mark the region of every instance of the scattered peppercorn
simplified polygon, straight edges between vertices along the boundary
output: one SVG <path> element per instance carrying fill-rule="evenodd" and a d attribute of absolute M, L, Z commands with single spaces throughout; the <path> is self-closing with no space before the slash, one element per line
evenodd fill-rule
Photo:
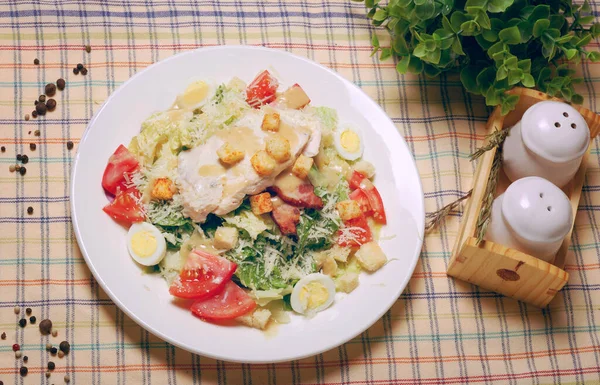
<path fill-rule="evenodd" d="M 6 339 L 6 334 L 4 331 L 0 336 L 1 339 L 4 340 Z"/>
<path fill-rule="evenodd" d="M 41 64 L 40 63 L 39 59 L 37 58 L 34 59 L 34 64 L 37 65 Z"/>
<path fill-rule="evenodd" d="M 36 144 L 34 143 L 30 143 L 30 147 L 29 145 L 31 151 L 35 151 L 36 149 Z"/>
<path fill-rule="evenodd" d="M 1 146 L 0 149 L 1 152 L 5 152 L 6 150 L 5 146 Z"/>
<path fill-rule="evenodd" d="M 87 68 L 84 68 L 80 70 L 80 73 L 85 76 L 85 74 L 86 76 L 88 72 Z"/>
<path fill-rule="evenodd" d="M 52 111 L 56 108 L 56 104 L 57 104 L 55 99 L 50 98 L 46 103 L 46 108 L 47 106 L 48 111 Z"/>
<path fill-rule="evenodd" d="M 25 376 L 28 374 L 28 368 L 24 366 L 20 368 L 20 375 L 24 377 Z"/>
<path fill-rule="evenodd" d="M 91 51 L 91 47 L 90 45 L 86 45 L 85 47 L 85 51 L 88 53 L 92 52 Z"/>
<path fill-rule="evenodd" d="M 23 356 L 23 361 L 26 362 L 28 361 L 28 356 Z"/>
<path fill-rule="evenodd" d="M 51 348 L 52 350 L 52 345 L 51 343 L 47 343 L 46 346 L 46 350 L 49 351 L 50 351 Z"/>
<path fill-rule="evenodd" d="M 33 214 L 34 210 L 33 207 L 29 206 L 27 209 L 27 213 L 30 215 Z M 31 324 L 32 323 L 35 323 L 35 317 L 32 316 L 30 319 Z M 32 320 L 33 318 L 33 322 Z"/>
<path fill-rule="evenodd" d="M 40 95 L 38 99 L 40 103 L 41 101 L 42 103 L 46 101 L 46 95 Z"/>
<path fill-rule="evenodd" d="M 9 165 L 9 171 L 12 172 L 10 173 L 15 172 L 16 168 L 17 167 L 13 164 L 11 165 Z"/>
<path fill-rule="evenodd" d="M 36 318 L 35 316 L 31 316 L 30 318 L 30 322 L 31 324 L 35 324 L 36 322 Z M 27 209 L 29 214 L 32 214 L 33 213 L 33 209 L 31 206 Z"/>
<path fill-rule="evenodd" d="M 69 150 L 73 149 L 74 144 L 73 143 L 72 141 L 68 141 L 67 144 L 67 149 Z"/>
<path fill-rule="evenodd" d="M 31 132 L 31 131 L 29 131 L 28 133 L 30 136 Z"/>
<path fill-rule="evenodd" d="M 0 385 L 4 385 L 3 381 L 0 380 Z"/>
<path fill-rule="evenodd" d="M 60 350 L 67 354 L 70 352 L 70 344 L 66 341 L 62 341 L 59 345 Z"/>
<path fill-rule="evenodd" d="M 40 136 L 41 133 L 40 130 L 35 130 L 34 133 L 35 136 Z"/>
<path fill-rule="evenodd" d="M 65 383 L 69 383 L 70 381 L 70 377 L 69 375 L 65 375 L 64 377 L 64 381 Z"/>
<path fill-rule="evenodd" d="M 36 110 L 38 114 L 42 116 L 46 114 L 47 110 L 47 108 L 45 104 L 43 103 L 38 103 L 36 106 Z"/>
<path fill-rule="evenodd" d="M 56 82 L 57 87 L 59 90 L 63 90 L 65 88 L 66 84 L 65 80 L 63 78 L 59 78 Z"/>
<path fill-rule="evenodd" d="M 16 166 L 15 164 L 15 169 L 16 171 L 20 171 L 21 167 L 21 166 L 17 164 Z"/>
<path fill-rule="evenodd" d="M 73 70 L 73 72 L 75 75 L 79 74 L 79 69 L 76 67 L 74 67 Z"/>
<path fill-rule="evenodd" d="M 37 111 L 35 110 L 31 112 L 33 113 L 31 114 L 33 118 L 36 118 L 38 115 Z"/>
<path fill-rule="evenodd" d="M 54 347 L 53 346 L 50 350 L 50 352 L 52 355 L 56 355 L 58 351 L 58 349 Z"/>
<path fill-rule="evenodd" d="M 25 114 L 24 119 L 26 120 L 24 121 L 29 121 L 30 117 L 30 115 L 29 114 Z"/>
<path fill-rule="evenodd" d="M 45 374 L 46 378 L 48 378 L 52 375 L 51 374 L 48 370 Z"/>
<path fill-rule="evenodd" d="M 41 334 L 46 335 L 50 334 L 50 333 L 52 329 L 52 321 L 49 320 L 49 319 L 45 319 L 40 322 L 39 327 Z M 49 344 L 47 344 L 47 349 L 49 345 L 52 346 Z"/>
<path fill-rule="evenodd" d="M 45 87 L 45 94 L 49 97 L 51 97 L 55 95 L 56 91 L 56 85 L 53 83 L 48 83 Z"/>
<path fill-rule="evenodd" d="M 65 354 L 64 352 L 60 351 L 58 351 L 58 356 L 59 358 L 63 358 Z"/>
<path fill-rule="evenodd" d="M 18 344 L 13 344 L 12 346 L 12 350 L 15 352 L 19 350 L 20 350 L 20 345 Z"/>
<path fill-rule="evenodd" d="M 54 370 L 55 368 L 55 363 L 51 361 L 49 361 L 47 365 L 47 368 L 50 370 Z"/>
<path fill-rule="evenodd" d="M 23 166 L 21 166 L 19 171 L 22 176 L 26 174 L 27 171 L 25 167 Z"/>
<path fill-rule="evenodd" d="M 27 322 L 25 318 L 23 318 L 19 320 L 19 324 L 21 327 L 25 327 Z M 22 167 L 21 170 L 23 169 Z"/>
<path fill-rule="evenodd" d="M 15 357 L 16 359 L 20 359 L 22 355 L 22 352 L 19 350 L 15 352 Z"/>
<path fill-rule="evenodd" d="M 28 156 L 26 155 L 22 155 L 21 160 L 23 164 L 27 164 L 29 160 Z"/>
<path fill-rule="evenodd" d="M 57 337 L 58 333 L 59 332 L 55 329 L 53 329 L 51 333 L 53 337 Z"/>
<path fill-rule="evenodd" d="M 27 315 L 31 315 L 32 311 L 32 309 L 30 308 L 26 308 L 26 313 Z"/>
<path fill-rule="evenodd" d="M 78 63 L 76 66 L 77 69 L 81 71 L 84 67 L 84 65 L 82 63 Z"/>
<path fill-rule="evenodd" d="M 19 161 L 23 160 L 22 159 L 22 155 L 21 154 L 17 154 L 16 156 L 16 160 Z"/>
<path fill-rule="evenodd" d="M 34 105 L 37 105 L 39 102 L 40 101 L 36 99 L 35 101 L 34 99 Z"/>

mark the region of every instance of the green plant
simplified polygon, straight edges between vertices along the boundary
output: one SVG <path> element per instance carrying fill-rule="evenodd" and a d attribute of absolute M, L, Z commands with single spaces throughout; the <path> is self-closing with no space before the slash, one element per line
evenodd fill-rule
<path fill-rule="evenodd" d="M 600 62 L 600 52 L 584 50 L 591 40 L 600 36 L 600 23 L 590 24 L 595 20 L 587 0 L 580 6 L 574 5 L 571 0 L 391 0 L 385 5 L 379 4 L 379 0 L 363 0 L 368 10 L 367 15 L 375 25 L 384 27 L 390 32 L 391 42 L 390 47 L 381 47 L 377 35 L 373 35 L 373 54 L 379 52 L 382 60 L 392 56 L 398 56 L 397 71 L 403 74 L 409 72 L 434 77 L 443 72 L 457 71 L 464 86 L 468 91 L 485 97 L 486 104 L 492 106 L 501 105 L 503 114 L 513 109 L 518 101 L 518 95 L 505 95 L 505 91 L 515 86 L 535 87 L 551 95 L 561 97 L 574 103 L 582 103 L 583 97 L 574 91 L 574 84 L 582 82 L 582 78 L 574 78 L 575 70 L 568 68 L 568 62 L 578 62 L 583 58 Z"/>

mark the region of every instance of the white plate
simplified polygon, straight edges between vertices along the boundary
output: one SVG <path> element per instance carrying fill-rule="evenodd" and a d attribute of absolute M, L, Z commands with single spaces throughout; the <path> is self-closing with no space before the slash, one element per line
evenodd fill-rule
<path fill-rule="evenodd" d="M 422 188 L 414 161 L 405 142 L 383 110 L 356 86 L 321 65 L 283 51 L 252 47 L 227 47 L 201 49 L 180 54 L 157 63 L 136 74 L 111 95 L 89 124 L 79 146 L 72 172 L 71 203 L 73 225 L 81 251 L 95 278 L 110 297 L 125 313 L 150 332 L 171 343 L 192 352 L 223 360 L 243 362 L 273 362 L 293 360 L 317 354 L 333 348 L 355 337 L 376 322 L 395 302 L 409 281 L 421 249 L 424 227 L 424 206 Z M 338 294 L 333 306 L 311 319 L 294 315 L 292 322 L 267 333 L 241 326 L 230 327 L 213 325 L 195 318 L 188 310 L 174 305 L 165 282 L 157 275 L 144 275 L 127 253 L 125 237 L 126 231 L 101 210 L 107 201 L 100 183 L 107 160 L 119 144 L 128 144 L 131 138 L 139 132 L 142 121 L 152 113 L 168 108 L 193 78 L 210 78 L 223 83 L 235 75 L 248 82 L 260 71 L 266 68 L 273 72 L 285 87 L 298 82 L 307 92 L 315 106 L 327 106 L 337 109 L 341 122 L 352 122 L 362 130 L 365 143 L 364 158 L 374 163 L 377 170 L 375 182 L 383 198 L 389 223 L 382 231 L 382 236 L 392 238 L 380 242 L 391 262 L 374 274 L 361 274 L 359 287 L 349 295 Z"/>

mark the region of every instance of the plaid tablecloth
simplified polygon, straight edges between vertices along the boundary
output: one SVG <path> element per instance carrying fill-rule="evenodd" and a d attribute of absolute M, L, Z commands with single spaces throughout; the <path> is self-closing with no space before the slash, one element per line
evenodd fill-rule
<path fill-rule="evenodd" d="M 588 173 L 566 269 L 572 278 L 547 309 L 543 311 L 447 277 L 445 273 L 461 214 L 453 214 L 438 231 L 428 234 L 419 263 L 408 287 L 390 311 L 368 331 L 343 346 L 314 357 L 295 362 L 273 365 L 245 365 L 220 362 L 183 351 L 155 338 L 123 314 L 99 288 L 78 251 L 70 223 L 69 200 L 69 171 L 75 151 L 67 149 L 69 139 L 77 145 L 89 119 L 111 92 L 134 73 L 155 62 L 182 51 L 210 45 L 237 44 L 260 45 L 293 52 L 326 65 L 364 89 L 393 119 L 415 156 L 424 187 L 427 211 L 433 211 L 470 190 L 474 168 L 467 156 L 481 143 L 488 111 L 480 98 L 467 95 L 456 78 L 423 79 L 413 76 L 399 76 L 392 61 L 381 62 L 371 55 L 370 38 L 375 31 L 367 22 L 362 4 L 345 0 L 323 1 L 282 0 L 254 1 L 228 0 L 201 2 L 182 0 L 91 0 L 87 1 L 1 0 L 0 5 L 0 144 L 6 148 L 0 155 L 0 333 L 6 332 L 7 340 L 0 340 L 0 382 L 7 384 L 61 384 L 66 373 L 74 384 L 389 384 L 504 383 L 567 384 L 600 382 L 600 285 L 599 232 L 600 179 L 597 140 L 593 144 L 593 161 Z M 68 87 L 57 95 L 58 108 L 43 118 L 23 120 L 44 88 L 44 84 L 64 76 Z M 18 328 L 13 306 L 31 307 L 37 319 L 51 318 L 60 335 L 41 338 L 36 326 Z M 600 66 L 584 62 L 579 69 L 587 78 L 580 90 L 591 110 L 598 110 L 595 98 L 599 86 Z M 71 353 L 62 359 L 50 356 L 45 350 L 46 341 L 56 344 L 64 339 L 71 343 Z M 29 374 L 23 379 L 18 373 L 23 360 L 15 360 L 11 345 L 18 342 L 28 359 Z M 28 154 L 27 173 L 23 176 L 8 172 L 17 154 Z M 75 76 L 71 69 L 81 61 L 90 72 L 85 76 Z M 44 378 L 48 359 L 57 363 L 50 379 Z M 92 52 L 86 54 L 85 44 L 91 44 Z"/>

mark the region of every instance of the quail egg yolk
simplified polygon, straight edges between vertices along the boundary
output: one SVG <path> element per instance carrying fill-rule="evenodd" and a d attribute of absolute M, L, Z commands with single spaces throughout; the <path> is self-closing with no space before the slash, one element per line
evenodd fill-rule
<path fill-rule="evenodd" d="M 203 101 L 207 97 L 209 90 L 208 84 L 202 81 L 198 81 L 193 83 L 188 86 L 179 101 L 180 107 L 192 107 Z"/>
<path fill-rule="evenodd" d="M 344 150 L 353 153 L 360 151 L 360 138 L 357 133 L 350 130 L 345 130 L 347 131 L 342 132 L 340 136 L 340 144 Z"/>
<path fill-rule="evenodd" d="M 299 297 L 301 303 L 306 305 L 306 308 L 311 310 L 319 307 L 326 303 L 329 297 L 329 293 L 327 289 L 324 285 L 319 282 L 315 282 L 313 281 L 302 287 Z"/>
<path fill-rule="evenodd" d="M 131 248 L 134 253 L 140 257 L 145 258 L 149 257 L 154 254 L 157 248 L 158 244 L 156 239 L 153 234 L 147 231 L 140 231 L 131 236 Z"/>

